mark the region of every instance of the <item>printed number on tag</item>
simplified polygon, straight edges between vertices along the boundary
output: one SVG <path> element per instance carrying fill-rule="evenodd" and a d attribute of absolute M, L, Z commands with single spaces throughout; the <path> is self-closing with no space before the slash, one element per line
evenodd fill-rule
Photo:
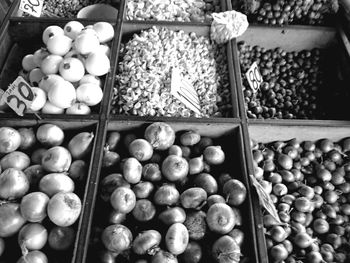
<path fill-rule="evenodd" d="M 171 94 L 175 96 L 178 99 L 190 109 L 198 114 L 201 114 L 200 102 L 196 91 L 189 81 L 182 77 L 181 78 L 180 72 L 177 68 L 173 68 L 171 78 Z"/>
<path fill-rule="evenodd" d="M 26 109 L 30 107 L 32 102 L 34 98 L 34 94 L 30 86 L 23 78 L 24 77 L 19 76 L 9 87 L 5 92 L 0 100 L 4 100 L 18 115 L 23 116 L 23 114 L 26 110 Z"/>
<path fill-rule="evenodd" d="M 36 17 L 40 17 L 42 11 L 44 0 L 21 0 L 19 8 L 20 10 L 29 14 Z"/>
<path fill-rule="evenodd" d="M 256 62 L 255 61 L 246 73 L 246 76 L 248 80 L 248 82 L 252 90 L 256 93 L 263 81 L 263 79 L 258 68 L 258 66 Z"/>

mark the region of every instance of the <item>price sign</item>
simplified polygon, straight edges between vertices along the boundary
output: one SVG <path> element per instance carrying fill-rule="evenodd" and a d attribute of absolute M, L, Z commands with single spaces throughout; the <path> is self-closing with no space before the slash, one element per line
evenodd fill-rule
<path fill-rule="evenodd" d="M 258 68 L 258 66 L 256 62 L 255 61 L 246 73 L 246 76 L 248 80 L 248 82 L 253 92 L 257 92 L 257 91 L 260 87 L 260 86 L 263 81 L 263 79 Z"/>
<path fill-rule="evenodd" d="M 4 93 L 1 98 L 1 101 L 3 101 L 8 104 L 10 108 L 12 108 L 18 115 L 23 116 L 23 114 L 26 110 L 29 106 L 30 107 L 32 102 L 34 98 L 34 94 L 29 84 L 20 76 L 17 77 L 17 78 L 9 87 Z"/>
<path fill-rule="evenodd" d="M 19 9 L 20 10 L 29 14 L 36 17 L 40 17 L 42 11 L 44 0 L 21 0 L 20 4 Z"/>
<path fill-rule="evenodd" d="M 184 104 L 190 109 L 198 114 L 202 114 L 201 113 L 200 103 L 198 95 L 196 91 L 190 82 L 185 78 L 180 75 L 180 71 L 176 68 L 173 68 L 171 78 L 171 94 L 181 101 Z"/>

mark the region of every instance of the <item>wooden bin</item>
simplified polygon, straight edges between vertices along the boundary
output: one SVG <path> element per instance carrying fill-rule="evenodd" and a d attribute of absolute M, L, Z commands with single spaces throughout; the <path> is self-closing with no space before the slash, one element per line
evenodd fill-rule
<path fill-rule="evenodd" d="M 224 122 L 199 122 L 167 121 L 173 128 L 177 132 L 188 130 L 193 130 L 204 136 L 208 136 L 213 138 L 216 145 L 221 145 L 226 153 L 226 161 L 224 167 L 232 177 L 241 180 L 247 188 L 247 200 L 239 207 L 242 212 L 245 236 L 245 243 L 242 250 L 242 254 L 247 258 L 247 262 L 255 263 L 260 262 L 257 252 L 255 233 L 255 216 L 252 209 L 253 208 L 250 186 L 248 179 L 243 151 L 243 141 L 242 130 L 239 122 L 228 123 Z M 118 172 L 116 168 L 109 169 L 101 168 L 98 172 L 94 173 L 94 177 L 90 177 L 90 186 L 88 199 L 83 219 L 85 226 L 83 230 L 84 234 L 80 236 L 79 247 L 76 262 L 98 262 L 98 250 L 103 246 L 100 239 L 100 231 L 107 226 L 108 214 L 111 208 L 109 204 L 102 201 L 99 186 L 100 182 L 107 174 Z M 142 137 L 145 129 L 152 122 L 140 120 L 114 120 L 109 121 L 102 137 L 104 143 L 107 132 L 114 131 L 118 131 L 122 134 L 120 145 L 117 149 L 122 149 L 123 139 L 126 134 L 132 133 Z M 139 227 L 147 229 L 156 229 L 160 230 L 160 226 L 153 223 L 142 223 Z M 132 226 L 135 221 L 130 214 L 122 225 Z M 206 257 L 200 262 L 213 262 L 212 258 Z M 121 158 L 126 157 L 126 153 L 120 152 Z M 205 255 L 209 253 L 210 247 L 204 251 Z M 135 261 L 135 255 L 133 255 L 130 262 Z M 98 240 L 97 245 L 92 245 Z M 165 236 L 162 235 L 163 243 Z M 100 160 L 103 157 L 101 153 Z M 98 166 L 101 167 L 101 161 Z M 136 234 L 134 231 L 134 238 Z"/>
<path fill-rule="evenodd" d="M 92 152 L 84 159 L 88 166 L 87 174 L 80 180 L 75 180 L 75 193 L 78 195 L 82 202 L 82 211 L 83 211 L 86 204 L 83 198 L 87 195 L 87 191 L 90 179 L 93 175 L 93 172 L 96 168 L 95 156 L 99 153 L 96 146 L 97 142 L 99 125 L 97 121 L 88 120 L 74 121 L 70 120 L 66 121 L 59 119 L 36 120 L 28 118 L 21 119 L 17 118 L 16 119 L 0 118 L 1 127 L 12 127 L 16 129 L 24 127 L 27 128 L 33 128 L 35 132 L 40 125 L 48 123 L 58 125 L 65 133 L 65 139 L 64 143 L 67 143 L 75 135 L 81 132 L 92 132 L 95 138 L 94 139 Z M 65 251 L 55 251 L 50 249 L 47 243 L 42 250 L 48 257 L 50 262 L 73 262 L 72 259 L 77 253 L 78 243 L 80 237 L 80 233 L 85 225 L 83 219 L 82 212 L 79 219 L 72 225 L 76 234 L 74 243 L 72 247 Z M 1 258 L 1 262 L 16 262 L 22 255 L 20 247 L 18 243 L 18 232 L 17 234 L 8 238 L 5 238 L 5 251 Z M 54 224 L 50 222 L 48 218 L 43 220 L 43 224 L 49 232 L 54 226 Z M 22 151 L 30 155 L 33 149 L 28 151 L 26 150 Z M 30 192 L 36 191 L 37 187 L 30 190 Z"/>
<path fill-rule="evenodd" d="M 322 109 L 324 114 L 315 117 L 318 119 L 326 119 L 330 120 L 334 119 L 345 120 L 349 119 L 348 115 L 344 112 L 343 108 L 350 96 L 348 89 L 346 87 L 350 81 L 349 76 L 350 71 L 349 62 L 349 54 L 348 47 L 344 46 L 345 35 L 341 27 L 334 28 L 330 27 L 300 26 L 272 27 L 254 24 L 249 26 L 246 32 L 241 36 L 237 38 L 237 43 L 243 41 L 251 46 L 258 45 L 267 49 L 272 49 L 280 47 L 288 52 L 305 50 L 309 50 L 314 48 L 325 49 L 329 51 L 328 55 L 331 59 L 329 68 L 327 68 L 327 87 L 320 89 L 317 95 L 317 103 L 318 109 Z M 246 114 L 240 65 L 239 66 L 238 48 L 235 46 L 234 56 L 235 70 L 239 90 L 238 91 L 239 100 L 242 112 L 242 118 L 247 118 Z M 336 87 L 338 96 L 332 96 L 335 91 Z"/>
<path fill-rule="evenodd" d="M 139 34 L 142 30 L 146 30 L 154 26 L 157 27 L 165 27 L 171 30 L 177 31 L 182 30 L 186 33 L 194 32 L 199 36 L 209 36 L 210 32 L 210 25 L 203 23 L 196 23 L 174 22 L 159 22 L 131 21 L 123 22 L 121 30 L 121 42 L 125 43 L 135 34 Z M 239 114 L 237 97 L 236 90 L 236 82 L 234 74 L 235 70 L 233 66 L 232 59 L 233 41 L 230 41 L 226 46 L 226 51 L 228 67 L 229 83 L 230 87 L 229 89 L 231 93 L 229 97 L 231 101 L 232 109 L 227 110 L 228 116 L 218 117 L 211 116 L 210 119 L 215 118 L 239 118 Z M 111 114 L 110 112 L 112 108 L 113 87 L 112 86 L 111 93 L 105 98 L 110 98 L 109 101 L 104 101 L 104 105 L 108 103 L 109 107 L 107 113 L 111 115 L 112 119 L 115 115 L 116 116 L 120 114 Z M 116 67 L 118 68 L 118 63 L 119 63 L 121 58 L 118 58 Z M 133 118 L 134 116 L 127 116 Z M 146 116 L 145 116 L 145 118 L 151 118 Z M 117 76 L 118 74 L 118 69 L 117 69 Z"/>
<path fill-rule="evenodd" d="M 261 122 L 253 120 L 243 127 L 245 138 L 246 157 L 248 174 L 254 175 L 254 169 L 252 151 L 250 145 L 250 139 L 260 143 L 267 143 L 277 141 L 287 141 L 295 138 L 300 142 L 307 140 L 314 141 L 321 139 L 327 138 L 334 142 L 338 142 L 342 139 L 350 136 L 350 123 L 345 121 L 321 121 L 309 122 L 309 123 L 301 121 L 280 121 L 266 120 L 265 122 Z M 255 218 L 256 236 L 258 243 L 259 262 L 269 263 L 269 257 L 266 245 L 262 213 L 262 205 L 253 207 Z M 255 188 L 252 192 L 256 194 Z"/>

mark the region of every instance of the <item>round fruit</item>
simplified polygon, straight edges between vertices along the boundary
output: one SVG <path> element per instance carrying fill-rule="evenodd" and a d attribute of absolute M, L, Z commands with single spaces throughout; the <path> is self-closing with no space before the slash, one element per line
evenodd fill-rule
<path fill-rule="evenodd" d="M 110 23 L 106 22 L 98 22 L 93 25 L 93 28 L 96 32 L 100 43 L 105 43 L 113 39 L 114 35 L 114 31 L 113 27 Z"/>
<path fill-rule="evenodd" d="M 28 72 L 32 70 L 37 67 L 36 63 L 34 62 L 34 58 L 33 54 L 28 54 L 30 55 L 26 55 L 22 60 L 22 68 L 26 71 Z"/>
<path fill-rule="evenodd" d="M 61 81 L 63 82 L 65 80 L 62 77 L 56 74 L 50 74 L 45 76 L 44 76 L 39 83 L 39 88 L 45 91 L 46 92 L 48 92 L 55 83 Z"/>
<path fill-rule="evenodd" d="M 49 55 L 44 59 L 43 60 L 41 64 L 41 70 L 45 75 L 54 74 L 58 73 L 60 63 L 61 63 L 63 59 L 61 56 L 52 54 L 50 55 Z"/>
<path fill-rule="evenodd" d="M 76 38 L 83 29 L 84 27 L 84 25 L 77 21 L 69 21 L 64 27 L 64 34 L 69 37 L 73 40 Z"/>
<path fill-rule="evenodd" d="M 47 100 L 47 97 L 45 91 L 42 90 L 42 89 L 34 87 L 30 88 L 32 89 L 34 96 L 34 98 L 31 104 L 29 109 L 33 111 L 38 111 L 43 108 Z"/>
<path fill-rule="evenodd" d="M 57 107 L 63 108 L 63 109 L 71 107 L 76 100 L 76 91 L 74 87 L 70 82 L 66 81 L 62 82 L 57 82 L 53 85 L 51 87 L 49 91 L 48 92 L 48 98 L 51 103 Z"/>
<path fill-rule="evenodd" d="M 107 74 L 110 68 L 110 61 L 108 57 L 103 53 L 98 52 L 94 52 L 89 54 L 85 62 L 85 67 L 88 73 L 89 73 L 96 76 L 101 76 Z"/>
<path fill-rule="evenodd" d="M 47 44 L 47 48 L 50 53 L 57 55 L 63 56 L 67 54 L 71 48 L 72 46 L 72 39 L 64 35 L 56 35 L 48 39 Z"/>
<path fill-rule="evenodd" d="M 47 27 L 44 31 L 42 37 L 43 42 L 46 44 L 47 44 L 49 38 L 50 38 L 57 35 L 64 35 L 64 31 L 61 27 L 54 25 Z"/>
<path fill-rule="evenodd" d="M 100 86 L 99 86 L 95 84 L 88 83 L 84 83 L 78 87 L 76 91 L 77 99 L 80 102 L 82 102 L 89 106 L 93 106 L 96 105 L 101 102 L 103 96 L 103 92 Z"/>
<path fill-rule="evenodd" d="M 83 103 L 77 102 L 78 103 L 74 103 L 71 107 L 67 108 L 66 113 L 66 114 L 81 115 L 87 115 L 91 113 L 91 111 L 90 107 Z"/>
<path fill-rule="evenodd" d="M 40 68 L 34 68 L 34 69 L 30 71 L 29 76 L 29 81 L 31 85 L 31 86 L 38 87 L 39 83 L 41 80 L 45 75 L 41 70 Z"/>
<path fill-rule="evenodd" d="M 76 82 L 81 80 L 81 79 L 84 75 L 85 71 L 83 63 L 78 59 L 73 57 L 69 57 L 71 58 L 66 58 L 60 63 L 59 70 L 60 75 L 66 80 L 72 82 Z"/>
<path fill-rule="evenodd" d="M 87 55 L 95 50 L 100 44 L 99 40 L 96 34 L 85 32 L 87 33 L 82 33 L 77 36 L 74 42 L 74 46 L 77 51 L 81 54 L 83 55 Z"/>
<path fill-rule="evenodd" d="M 90 75 L 92 74 L 87 74 L 85 75 L 84 75 L 82 79 L 79 81 L 79 85 L 81 85 L 85 83 L 89 83 L 99 85 L 97 86 L 101 86 L 101 80 L 98 76 Z"/>
<path fill-rule="evenodd" d="M 64 109 L 62 108 L 57 107 L 50 102 L 51 101 L 46 101 L 45 105 L 44 106 L 41 110 L 42 113 L 47 114 L 62 114 L 64 113 Z"/>
<path fill-rule="evenodd" d="M 43 59 L 49 55 L 50 54 L 46 48 L 41 48 L 37 50 L 36 50 L 33 55 L 33 59 L 35 64 L 36 64 L 37 67 L 40 67 Z"/>

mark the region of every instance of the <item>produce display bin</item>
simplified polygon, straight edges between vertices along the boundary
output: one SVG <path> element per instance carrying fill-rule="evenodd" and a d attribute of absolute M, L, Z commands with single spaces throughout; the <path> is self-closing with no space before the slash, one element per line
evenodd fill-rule
<path fill-rule="evenodd" d="M 48 0 L 49 1 L 44 1 L 42 11 L 39 17 L 45 19 L 68 19 L 72 20 L 76 18 L 80 10 L 87 6 L 96 4 L 100 4 L 109 5 L 118 10 L 120 7 L 120 3 L 124 0 L 95 0 L 73 1 L 75 2 L 64 0 L 60 1 L 56 1 Z M 97 11 L 89 10 L 85 12 L 86 13 L 79 17 L 85 17 L 86 14 L 90 14 L 98 15 L 98 17 L 103 17 L 100 12 L 108 12 L 108 17 L 101 19 L 106 21 L 115 22 L 118 17 L 110 18 L 114 11 L 108 10 L 108 6 L 102 6 L 102 9 Z M 20 4 L 21 0 L 12 0 L 15 6 L 11 14 L 12 17 L 38 19 L 38 17 L 35 17 L 28 14 L 19 9 Z M 34 5 L 37 3 L 33 1 Z"/>
<path fill-rule="evenodd" d="M 317 90 L 312 93 L 307 90 L 305 92 L 315 97 L 315 103 L 316 110 L 313 108 L 310 114 L 301 115 L 301 113 L 294 113 L 290 116 L 284 114 L 278 118 L 296 118 L 311 119 L 346 120 L 349 118 L 342 109 L 343 105 L 346 105 L 349 95 L 347 87 L 349 80 L 349 64 L 348 47 L 344 45 L 344 33 L 341 28 L 322 27 L 300 26 L 289 26 L 281 28 L 255 25 L 250 25 L 246 32 L 241 36 L 237 38 L 237 44 L 243 41 L 251 47 L 258 46 L 266 50 L 281 48 L 289 54 L 306 50 L 319 49 L 324 51 L 323 58 L 325 62 L 317 64 L 321 69 L 323 85 L 319 86 L 316 84 Z M 246 107 L 241 115 L 247 117 L 247 106 L 245 98 L 243 94 L 243 89 L 251 90 L 246 80 L 246 76 L 242 77 L 245 72 L 241 72 L 240 61 L 237 47 L 234 53 L 235 66 L 238 82 L 240 102 L 241 106 Z M 252 98 L 255 96 L 262 96 L 254 101 L 261 105 L 270 106 L 260 103 L 263 100 L 268 100 L 266 93 L 271 91 L 275 88 L 272 85 L 267 91 L 257 92 L 258 95 L 246 95 Z M 309 99 L 296 100 L 290 100 L 293 105 L 292 109 L 298 105 L 300 109 L 304 109 L 300 102 Z M 295 96 L 303 86 L 297 86 L 295 94 L 294 90 L 290 96 Z M 267 118 L 277 118 L 272 112 Z M 257 115 L 259 119 L 265 118 L 261 113 Z M 310 76 L 312 69 L 304 71 Z M 283 113 L 289 111 L 282 108 Z M 290 88 L 287 82 L 286 90 Z M 276 97 L 279 91 L 274 92 Z M 293 76 L 297 82 L 297 76 Z M 254 117 L 248 116 L 249 120 Z"/>
<path fill-rule="evenodd" d="M 19 73 L 22 68 L 21 63 L 24 56 L 28 54 L 33 54 L 36 50 L 45 45 L 42 41 L 42 34 L 46 27 L 53 25 L 57 25 L 62 27 L 72 19 L 60 20 L 62 19 L 52 19 L 12 18 L 4 26 L 0 36 L 1 42 L 0 67 L 1 68 L 0 77 L 0 85 L 1 89 L 6 90 L 10 83 L 12 83 L 19 75 Z M 114 78 L 115 50 L 116 45 L 114 40 L 109 42 L 111 51 L 110 62 L 111 69 L 109 73 L 101 77 L 104 94 L 108 94 L 110 84 Z M 103 106 L 102 101 L 98 104 L 91 107 L 91 114 L 82 116 L 77 115 L 63 114 L 55 115 L 59 117 L 76 119 L 85 118 L 97 119 L 101 116 L 103 116 Z M 98 21 L 82 19 L 84 20 L 78 20 L 84 25 L 92 25 Z M 2 114 L 11 118 L 17 115 L 10 109 L 6 109 L 5 113 Z M 119 33 L 117 24 L 113 24 L 116 39 L 118 39 L 118 35 Z M 43 118 L 48 118 L 51 114 L 45 114 L 39 113 L 37 114 Z M 25 113 L 26 116 L 33 116 L 33 113 Z"/>
<path fill-rule="evenodd" d="M 187 34 L 193 32 L 198 36 L 209 36 L 210 32 L 210 25 L 202 25 L 193 23 L 169 22 L 149 22 L 137 21 L 129 22 L 127 21 L 122 23 L 121 35 L 121 45 L 125 45 L 126 42 L 133 38 L 134 34 L 138 34 L 143 30 L 147 30 L 153 27 L 164 28 L 174 31 L 182 30 Z M 223 110 L 222 116 L 211 115 L 214 118 L 238 118 L 239 114 L 236 90 L 236 84 L 234 76 L 234 70 L 232 60 L 231 61 L 233 46 L 233 41 L 230 41 L 226 46 L 226 50 L 223 56 L 227 56 L 227 61 L 228 73 L 225 72 L 225 77 L 229 83 L 222 84 L 221 90 L 222 94 L 219 94 L 222 98 L 221 106 Z M 120 109 L 124 104 L 118 105 L 118 100 L 114 101 L 113 97 L 120 92 L 118 88 L 119 87 L 117 82 L 119 71 L 118 66 L 122 61 L 123 57 L 119 56 L 116 67 L 116 81 L 113 86 L 109 98 L 110 98 L 109 105 L 107 112 L 111 114 L 111 117 L 116 116 L 121 114 L 125 115 L 125 112 L 120 112 Z M 151 117 L 151 114 L 146 114 L 142 117 Z M 133 113 L 127 113 L 128 116 L 132 117 Z M 139 88 L 143 89 L 146 87 L 141 87 Z M 160 115 L 164 117 L 168 115 Z M 139 115 L 137 112 L 135 115 Z M 192 111 L 191 115 L 193 115 Z"/>
<path fill-rule="evenodd" d="M 2 1 L 0 4 L 0 25 L 3 22 L 9 9 L 10 9 L 11 3 L 11 1 L 9 0 L 5 0 L 7 1 Z"/>
<path fill-rule="evenodd" d="M 1 127 L 11 127 L 15 129 L 24 128 L 33 128 L 35 133 L 39 126 L 46 124 L 53 124 L 59 126 L 64 131 L 65 139 L 63 145 L 67 147 L 67 144 L 72 137 L 81 132 L 90 132 L 94 134 L 93 142 L 94 146 L 90 154 L 83 158 L 88 166 L 88 169 L 85 177 L 75 181 L 75 188 L 74 192 L 78 195 L 82 203 L 82 211 L 86 204 L 83 202 L 84 198 L 87 194 L 87 189 L 94 170 L 96 167 L 95 157 L 98 153 L 96 146 L 98 135 L 98 130 L 100 126 L 97 121 L 87 120 L 74 121 L 70 120 L 65 121 L 61 119 L 56 119 L 36 120 L 28 118 L 1 118 Z M 49 262 L 72 262 L 73 257 L 78 253 L 77 250 L 80 232 L 84 226 L 82 212 L 80 217 L 72 226 L 75 231 L 75 242 L 68 250 L 62 251 L 55 251 L 46 244 L 42 250 L 46 254 L 49 259 Z M 8 263 L 17 261 L 22 255 L 20 247 L 18 244 L 18 233 L 13 236 L 5 238 L 5 251 L 1 257 L 1 262 Z M 43 222 L 43 224 L 49 232 L 55 225 L 46 218 Z M 39 146 L 38 142 L 34 147 L 28 150 L 23 150 L 23 152 L 29 154 Z M 37 191 L 33 188 L 30 192 Z"/>
<path fill-rule="evenodd" d="M 212 137 L 214 140 L 214 145 L 220 145 L 226 153 L 226 160 L 223 167 L 231 176 L 243 182 L 247 189 L 247 198 L 243 204 L 239 207 L 242 213 L 243 223 L 243 230 L 245 234 L 245 242 L 242 248 L 243 262 L 260 262 L 256 249 L 255 230 L 254 226 L 255 222 L 255 217 L 252 213 L 252 200 L 250 186 L 245 168 L 245 161 L 243 151 L 243 139 L 241 127 L 239 123 L 224 123 L 202 122 L 166 121 L 176 132 L 192 130 L 204 136 Z M 99 252 L 103 246 L 100 239 L 103 228 L 107 226 L 108 215 L 110 211 L 111 206 L 101 200 L 100 184 L 101 180 L 109 174 L 119 172 L 115 167 L 110 168 L 103 168 L 90 179 L 91 190 L 89 192 L 89 209 L 87 205 L 85 210 L 89 211 L 84 217 L 86 236 L 81 236 L 79 253 L 76 258 L 77 262 L 94 262 L 98 261 Z M 133 134 L 142 137 L 145 129 L 152 122 L 124 120 L 109 121 L 104 134 L 104 141 L 108 132 L 117 131 L 121 134 L 121 140 L 118 145 L 118 149 L 123 149 L 124 137 Z M 161 231 L 158 224 L 156 225 L 150 221 L 150 223 L 144 223 L 140 224 L 137 230 L 148 229 L 157 229 Z M 134 230 L 133 225 L 135 221 L 130 214 L 124 223 L 122 223 Z M 209 256 L 203 256 L 202 262 L 212 262 Z M 125 157 L 126 152 L 120 152 L 121 160 Z M 210 248 L 203 250 L 204 255 L 210 251 Z M 137 233 L 133 232 L 135 238 Z M 136 259 L 131 258 L 130 262 Z M 101 161 L 98 166 L 101 167 Z M 164 234 L 162 238 L 164 243 Z M 102 153 L 100 159 L 102 158 Z"/>
<path fill-rule="evenodd" d="M 204 1 L 211 6 L 198 6 L 199 2 L 189 3 L 183 3 L 179 2 L 175 4 L 183 7 L 178 9 L 177 8 L 169 9 L 163 6 L 163 3 L 152 3 L 145 1 L 138 1 L 126 0 L 126 9 L 123 18 L 126 21 L 168 21 L 190 23 L 201 23 L 210 24 L 212 19 L 210 17 L 211 13 L 227 11 L 227 7 L 231 4 L 229 0 L 224 0 Z M 143 9 L 151 10 L 152 14 L 144 15 Z M 129 5 L 131 9 L 132 7 L 132 11 L 129 10 Z M 129 18 L 133 16 L 133 19 Z M 159 6 L 162 6 L 160 9 Z M 185 20 L 186 22 L 182 21 Z"/>
<path fill-rule="evenodd" d="M 251 139 L 256 142 L 265 144 L 280 141 L 284 142 L 295 139 L 299 142 L 308 141 L 316 142 L 318 140 L 325 139 L 325 138 L 329 139 L 333 142 L 338 142 L 345 138 L 348 138 L 350 134 L 350 127 L 348 122 L 336 121 L 330 121 L 307 123 L 299 121 L 280 121 L 267 120 L 264 122 L 259 122 L 254 120 L 244 127 L 245 143 L 248 173 L 252 175 L 254 174 L 254 170 L 253 157 L 251 147 Z M 262 215 L 267 213 L 264 209 L 262 205 L 254 207 L 256 233 L 256 237 L 258 241 L 259 258 L 261 262 L 274 262 L 271 260 L 269 261 L 269 257 L 268 250 L 266 245 L 263 219 Z"/>

